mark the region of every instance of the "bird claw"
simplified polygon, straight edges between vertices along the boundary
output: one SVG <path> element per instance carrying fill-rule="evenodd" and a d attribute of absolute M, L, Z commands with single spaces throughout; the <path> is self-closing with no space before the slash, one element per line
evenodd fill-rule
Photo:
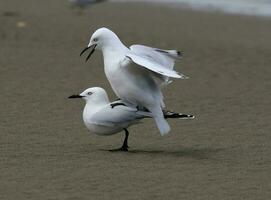
<path fill-rule="evenodd" d="M 127 146 L 122 146 L 122 147 L 115 149 L 114 149 L 108 151 L 115 152 L 123 151 L 127 152 L 129 147 Z"/>

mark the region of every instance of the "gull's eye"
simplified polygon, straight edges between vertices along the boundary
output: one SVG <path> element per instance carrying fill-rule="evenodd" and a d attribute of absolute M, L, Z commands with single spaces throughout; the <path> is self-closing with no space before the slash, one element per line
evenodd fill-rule
<path fill-rule="evenodd" d="M 91 95 L 92 95 L 92 92 L 89 92 L 86 94 Z"/>
<path fill-rule="evenodd" d="M 93 41 L 96 42 L 98 41 L 98 38 L 94 38 Z"/>

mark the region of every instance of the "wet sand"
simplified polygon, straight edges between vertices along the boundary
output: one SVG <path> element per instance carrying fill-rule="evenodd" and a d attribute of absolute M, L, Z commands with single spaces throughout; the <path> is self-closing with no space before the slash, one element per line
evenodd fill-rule
<path fill-rule="evenodd" d="M 128 200 L 143 199 L 212 199 L 261 200 L 270 198 L 271 136 L 270 132 L 271 72 L 271 20 L 267 19 L 215 13 L 202 13 L 156 6 L 137 4 L 98 4 L 80 13 L 70 9 L 65 1 L 10 0 L 0 2 L 0 77 L 1 93 L 0 104 L 1 108 L 0 161 L 0 199 L 6 200 L 21 199 L 48 199 L 52 200 L 67 199 L 77 200 L 86 199 L 124 199 Z M 146 120 L 141 124 L 130 128 L 131 134 L 129 142 L 131 152 L 125 153 L 113 153 L 106 150 L 120 146 L 123 138 L 123 134 L 107 137 L 99 137 L 88 132 L 83 124 L 81 114 L 84 102 L 66 99 L 70 95 L 79 92 L 90 86 L 102 86 L 109 92 L 111 99 L 115 99 L 104 74 L 101 53 L 96 52 L 87 64 L 78 54 L 86 45 L 92 31 L 102 26 L 107 26 L 116 32 L 127 46 L 136 43 L 168 49 L 175 48 L 184 51 L 184 59 L 176 64 L 176 70 L 190 77 L 188 80 L 177 80 L 169 86 L 165 92 L 167 108 L 196 115 L 196 120 L 170 120 L 171 134 L 164 137 L 160 136 L 152 120 Z"/>

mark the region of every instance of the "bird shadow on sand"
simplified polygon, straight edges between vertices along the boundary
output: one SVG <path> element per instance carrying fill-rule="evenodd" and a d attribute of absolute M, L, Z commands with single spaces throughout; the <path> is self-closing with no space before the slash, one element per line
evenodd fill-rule
<path fill-rule="evenodd" d="M 145 150 L 133 149 L 126 152 L 120 151 L 111 151 L 103 149 L 102 151 L 107 151 L 113 153 L 118 153 L 130 155 L 140 155 L 159 156 L 164 156 L 169 157 L 167 156 L 178 157 L 184 157 L 196 159 L 210 159 L 215 157 L 215 153 L 216 154 L 224 150 L 221 148 L 208 148 L 210 147 L 202 148 L 193 148 L 195 147 L 187 148 L 181 147 L 180 149 L 176 150 L 149 150 L 151 149 Z"/>

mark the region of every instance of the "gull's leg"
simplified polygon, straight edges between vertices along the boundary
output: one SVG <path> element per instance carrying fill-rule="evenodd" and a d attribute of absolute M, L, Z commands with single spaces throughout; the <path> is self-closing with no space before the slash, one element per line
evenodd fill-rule
<path fill-rule="evenodd" d="M 109 150 L 112 151 L 128 151 L 128 147 L 129 149 L 128 145 L 128 141 L 129 133 L 127 129 L 125 128 L 124 127 L 125 135 L 125 139 L 124 139 L 122 147 L 121 147 L 117 149 Z"/>
<path fill-rule="evenodd" d="M 125 151 L 128 151 L 129 146 L 128 145 L 128 141 L 129 133 L 127 129 L 125 128 L 124 127 L 125 134 L 125 138 L 122 146 L 121 149 Z"/>

